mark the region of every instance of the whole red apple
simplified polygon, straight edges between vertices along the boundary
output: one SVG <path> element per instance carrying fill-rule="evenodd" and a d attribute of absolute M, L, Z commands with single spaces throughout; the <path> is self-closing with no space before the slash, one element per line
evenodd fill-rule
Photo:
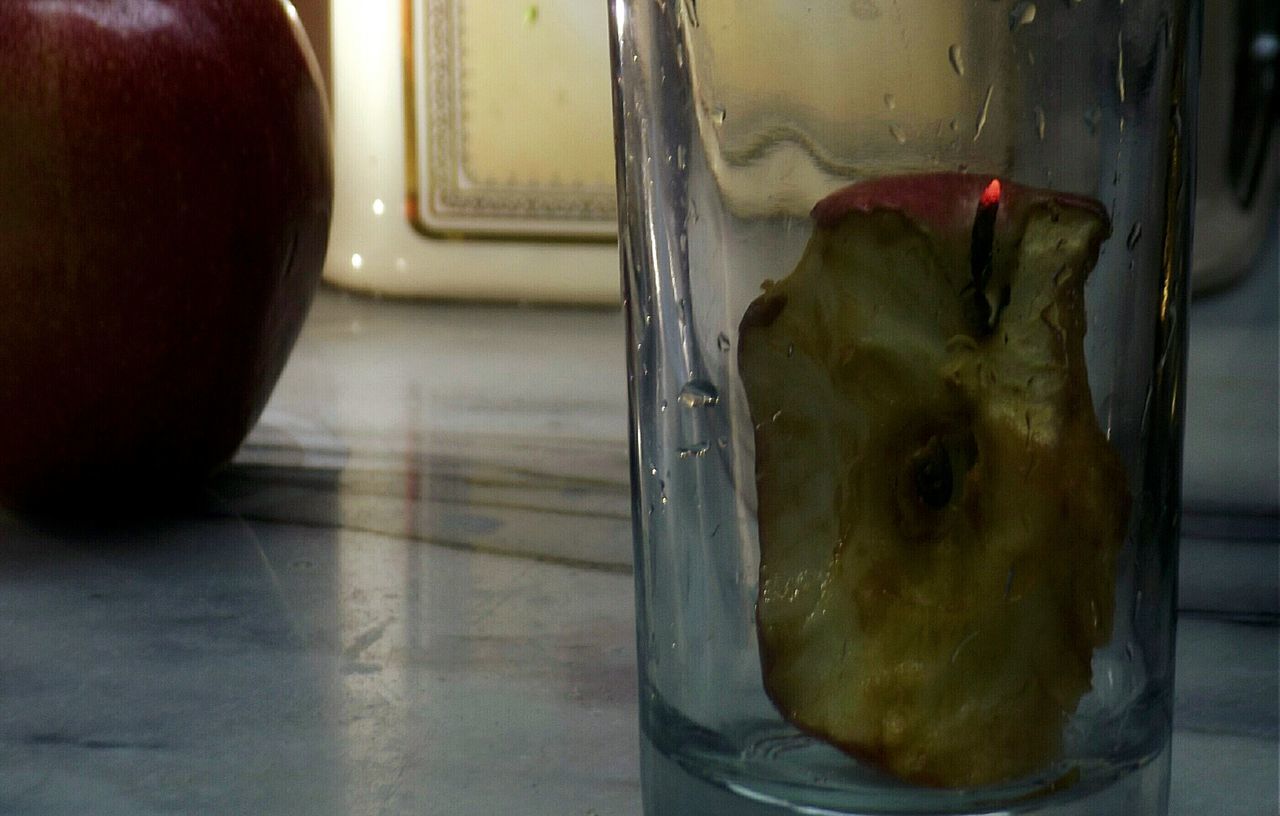
<path fill-rule="evenodd" d="M 327 109 L 316 62 L 291 5 L 283 0 L 5 0 L 0 3 L 0 402 L 0 501 L 72 514 L 90 505 L 153 504 L 158 496 L 190 489 L 233 453 L 259 415 L 296 339 L 318 282 L 328 238 L 332 199 L 332 158 Z"/>

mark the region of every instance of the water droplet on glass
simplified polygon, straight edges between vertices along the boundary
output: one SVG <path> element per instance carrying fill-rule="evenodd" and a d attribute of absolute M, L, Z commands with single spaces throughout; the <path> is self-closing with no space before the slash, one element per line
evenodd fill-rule
<path fill-rule="evenodd" d="M 687 254 L 687 235 L 683 233 L 679 235 L 678 240 L 680 252 L 683 255 Z"/>
<path fill-rule="evenodd" d="M 719 394 L 714 385 L 704 380 L 696 379 L 685 383 L 678 396 L 678 400 L 683 407 L 690 408 L 708 407 L 719 403 Z"/>
<path fill-rule="evenodd" d="M 1096 135 L 1102 116 L 1099 106 L 1094 106 L 1085 116 L 1085 123 L 1089 131 L 1090 135 Z"/>
<path fill-rule="evenodd" d="M 684 145 L 679 145 L 677 148 L 676 159 L 677 167 L 682 170 L 686 168 L 686 153 Z"/>
<path fill-rule="evenodd" d="M 792 358 L 794 356 L 795 348 L 793 343 L 789 343 L 787 348 L 786 355 L 788 358 Z"/>
<path fill-rule="evenodd" d="M 717 106 L 712 110 L 712 120 L 718 125 L 723 124 L 727 115 L 726 111 L 723 107 Z"/>
<path fill-rule="evenodd" d="M 664 491 L 663 493 L 660 494 L 660 503 L 665 506 L 668 502 L 668 499 Z"/>
<path fill-rule="evenodd" d="M 975 126 L 975 133 L 973 137 L 973 143 L 978 141 L 986 124 L 993 93 L 994 85 L 988 85 L 983 103 L 977 118 Z"/>
<path fill-rule="evenodd" d="M 667 409 L 667 403 L 664 399 L 660 404 L 659 409 L 660 413 L 664 413 Z"/>
<path fill-rule="evenodd" d="M 1125 102 L 1126 90 L 1124 71 L 1124 55 L 1123 34 L 1117 33 L 1117 60 L 1116 79 L 1120 103 Z"/>
<path fill-rule="evenodd" d="M 899 145 L 906 144 L 907 138 L 904 132 L 896 125 L 891 124 L 889 127 L 890 132 Z"/>
<path fill-rule="evenodd" d="M 957 118 L 952 118 L 949 123 L 949 127 L 952 132 L 957 132 L 959 127 Z"/>
<path fill-rule="evenodd" d="M 776 423 L 780 419 L 782 415 L 782 410 L 777 410 L 771 417 L 771 421 Z"/>
<path fill-rule="evenodd" d="M 886 109 L 891 111 L 896 108 L 896 99 L 894 95 L 890 93 L 886 93 L 883 98 L 884 105 Z"/>
<path fill-rule="evenodd" d="M 1034 110 L 1037 134 L 1040 141 L 1044 141 L 1046 130 L 1046 120 L 1045 113 L 1042 107 L 1036 106 Z"/>
<path fill-rule="evenodd" d="M 959 44 L 951 44 L 948 50 L 948 55 L 950 63 L 957 76 L 964 77 L 966 69 L 962 49 Z"/>
<path fill-rule="evenodd" d="M 709 448 L 708 442 L 698 442 L 687 447 L 683 447 L 678 450 L 678 455 L 680 459 L 699 458 L 705 455 Z"/>
<path fill-rule="evenodd" d="M 1131 252 L 1135 249 L 1141 239 L 1142 231 L 1141 223 L 1135 223 L 1129 232 L 1126 242 L 1126 246 Z"/>
<path fill-rule="evenodd" d="M 1014 31 L 1023 26 L 1030 24 L 1035 20 L 1037 11 L 1036 4 L 1028 0 L 1021 0 L 1015 4 L 1009 15 L 1009 30 Z"/>
<path fill-rule="evenodd" d="M 728 337 L 724 333 L 720 333 L 717 338 L 717 346 L 721 352 L 728 352 L 731 347 L 731 343 Z"/>
<path fill-rule="evenodd" d="M 359 253 L 356 253 L 351 256 L 350 262 L 353 269 L 359 270 L 363 267 L 364 259 Z"/>
<path fill-rule="evenodd" d="M 722 436 L 717 439 L 718 446 L 722 449 L 728 448 L 729 441 L 727 437 Z"/>

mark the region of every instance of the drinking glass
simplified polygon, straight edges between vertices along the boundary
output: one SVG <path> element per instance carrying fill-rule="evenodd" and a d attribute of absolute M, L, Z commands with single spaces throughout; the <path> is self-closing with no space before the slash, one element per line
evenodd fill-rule
<path fill-rule="evenodd" d="M 1188 0 L 974 0 L 610 0 L 621 249 L 628 345 L 643 790 L 646 814 L 1165 814 L 1168 786 L 1189 235 L 1199 8 Z"/>

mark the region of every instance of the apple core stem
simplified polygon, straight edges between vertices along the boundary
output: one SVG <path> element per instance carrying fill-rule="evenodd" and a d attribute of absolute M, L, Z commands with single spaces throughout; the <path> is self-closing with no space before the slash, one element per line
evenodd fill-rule
<path fill-rule="evenodd" d="M 998 314 L 994 315 L 987 295 L 986 288 L 992 273 L 994 238 L 995 227 L 1000 201 L 1000 189 L 998 180 L 993 180 L 983 193 L 979 201 L 972 230 L 970 254 L 972 282 L 974 289 L 974 302 L 977 313 L 979 330 L 983 337 L 992 331 Z"/>

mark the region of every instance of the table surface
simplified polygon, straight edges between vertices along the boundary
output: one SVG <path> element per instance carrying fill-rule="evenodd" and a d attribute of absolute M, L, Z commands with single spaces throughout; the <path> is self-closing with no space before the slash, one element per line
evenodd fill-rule
<path fill-rule="evenodd" d="M 575 816 L 640 813 L 622 327 L 617 312 L 376 302 L 324 290 L 264 418 L 231 467 L 214 479 L 200 511 L 109 532 L 54 534 L 0 519 L 0 814 L 492 814 Z M 1274 240 L 1258 272 L 1232 290 L 1193 306 L 1172 796 L 1176 816 L 1258 815 L 1277 811 L 1278 632 L 1277 461 L 1277 260 Z"/>

